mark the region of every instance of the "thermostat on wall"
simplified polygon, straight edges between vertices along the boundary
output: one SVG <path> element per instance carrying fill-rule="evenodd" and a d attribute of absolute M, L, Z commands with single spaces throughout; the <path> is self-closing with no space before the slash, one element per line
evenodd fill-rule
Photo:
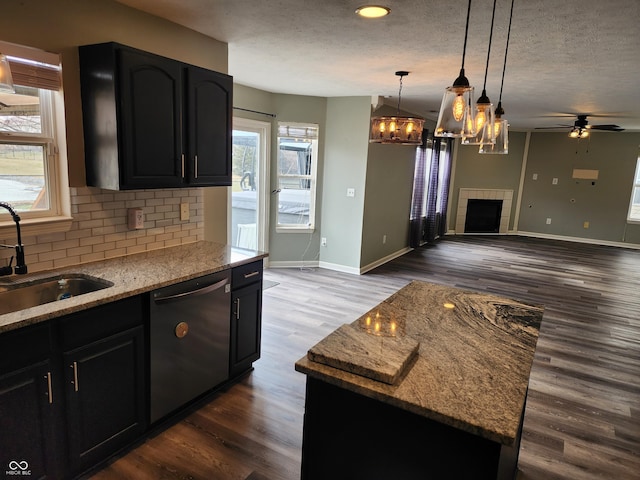
<path fill-rule="evenodd" d="M 128 229 L 144 229 L 144 216 L 142 208 L 133 208 L 128 210 Z"/>

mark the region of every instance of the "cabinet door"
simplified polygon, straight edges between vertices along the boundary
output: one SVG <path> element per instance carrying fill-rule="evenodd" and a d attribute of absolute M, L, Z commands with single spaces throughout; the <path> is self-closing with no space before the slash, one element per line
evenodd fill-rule
<path fill-rule="evenodd" d="M 55 449 L 61 447 L 55 436 L 56 414 L 59 410 L 57 406 L 60 402 L 53 391 L 53 380 L 60 380 L 54 378 L 50 362 L 46 360 L 0 376 L 0 471 L 7 471 L 6 475 L 27 475 L 32 479 L 60 478 L 57 468 L 57 457 Z"/>
<path fill-rule="evenodd" d="M 262 282 L 258 282 L 232 292 L 231 344 L 230 353 L 230 375 L 235 376 L 250 368 L 253 361 L 257 360 L 260 356 L 261 322 Z"/>
<path fill-rule="evenodd" d="M 186 128 L 188 135 L 188 182 L 193 185 L 231 185 L 232 102 L 232 78 L 226 75 L 195 67 L 188 67 L 187 72 L 187 86 L 186 93 L 187 103 Z"/>
<path fill-rule="evenodd" d="M 93 465 L 133 440 L 143 432 L 146 427 L 144 393 L 143 327 L 139 326 L 63 354 L 66 381 L 67 421 L 69 432 L 69 446 L 71 469 L 76 473 Z"/>
<path fill-rule="evenodd" d="M 121 186 L 125 188 L 157 188 L 182 186 L 185 167 L 184 163 L 181 120 L 182 110 L 182 64 L 166 58 L 127 49 L 118 50 L 120 114 L 121 127 L 120 146 L 120 162 Z"/>

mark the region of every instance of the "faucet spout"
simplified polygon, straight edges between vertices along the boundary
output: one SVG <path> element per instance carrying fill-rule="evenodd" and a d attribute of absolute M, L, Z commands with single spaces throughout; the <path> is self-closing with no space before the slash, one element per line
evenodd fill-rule
<path fill-rule="evenodd" d="M 8 203 L 4 202 L 0 202 L 0 207 L 2 207 L 9 211 L 16 225 L 17 239 L 17 244 L 15 245 L 16 255 L 16 265 L 14 270 L 16 274 L 26 274 L 28 271 L 27 266 L 25 262 L 24 250 L 24 246 L 22 245 L 20 225 L 20 217 L 15 211 Z"/>

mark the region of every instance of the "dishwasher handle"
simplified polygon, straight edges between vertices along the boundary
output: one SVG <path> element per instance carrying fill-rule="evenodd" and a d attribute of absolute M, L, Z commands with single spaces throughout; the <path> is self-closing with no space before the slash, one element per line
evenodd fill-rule
<path fill-rule="evenodd" d="M 226 278 L 210 285 L 198 289 L 167 296 L 154 296 L 154 302 L 157 304 L 164 304 L 184 300 L 196 296 L 207 294 L 217 290 L 223 287 L 228 284 L 228 279 Z"/>

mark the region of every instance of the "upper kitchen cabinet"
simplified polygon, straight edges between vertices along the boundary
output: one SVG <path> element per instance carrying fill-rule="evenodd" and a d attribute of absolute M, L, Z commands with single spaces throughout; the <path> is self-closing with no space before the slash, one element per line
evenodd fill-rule
<path fill-rule="evenodd" d="M 183 187 L 188 186 L 229 186 L 231 179 L 232 77 L 114 43 L 97 44 L 79 47 L 84 130 L 87 185 L 116 190 Z"/>

